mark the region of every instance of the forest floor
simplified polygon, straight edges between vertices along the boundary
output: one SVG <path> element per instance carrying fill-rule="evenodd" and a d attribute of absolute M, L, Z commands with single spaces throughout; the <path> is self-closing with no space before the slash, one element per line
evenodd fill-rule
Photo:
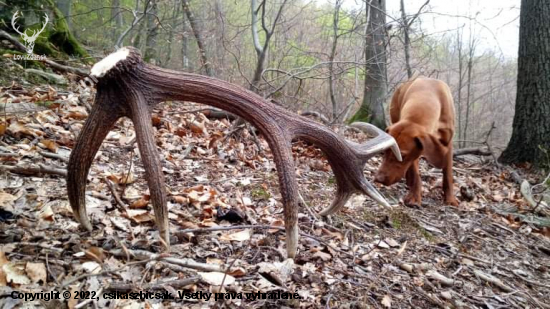
<path fill-rule="evenodd" d="M 47 308 L 212 308 L 433 308 L 550 308 L 550 218 L 538 214 L 523 198 L 508 169 L 490 163 L 455 162 L 455 187 L 460 203 L 459 208 L 443 205 L 441 197 L 441 172 L 421 163 L 424 203 L 420 208 L 405 207 L 400 200 L 406 192 L 404 181 L 390 187 L 377 186 L 393 206 L 386 208 L 363 196 L 355 196 L 341 212 L 329 218 L 320 218 L 315 214 L 330 204 L 334 190 L 334 177 L 320 150 L 301 143 L 293 145 L 301 194 L 308 205 L 300 208 L 299 223 L 302 235 L 295 261 L 286 259 L 281 201 L 276 171 L 267 143 L 260 137 L 258 142 L 244 130 L 226 140 L 230 121 L 207 119 L 199 110 L 202 106 L 180 102 L 167 102 L 157 109 L 153 119 L 169 195 L 169 213 L 172 248 L 170 254 L 162 254 L 132 124 L 126 119 L 119 121 L 104 143 L 92 166 L 88 179 L 86 203 L 94 228 L 91 233 L 81 230 L 72 215 L 66 193 L 65 168 L 70 151 L 88 113 L 86 106 L 92 104 L 93 91 L 85 87 L 71 87 L 67 90 L 15 84 L 0 88 L 0 103 L 5 121 L 0 122 L 0 239 L 0 308 L 43 306 Z M 170 293 L 175 299 L 130 300 L 84 299 L 121 291 Z M 71 299 L 27 302 L 10 297 L 12 291 L 27 292 L 71 291 Z M 271 291 L 297 293 L 301 299 L 248 299 L 246 294 Z M 224 300 L 179 299 L 178 292 L 207 293 L 226 292 Z M 366 178 L 372 180 L 381 158 L 375 157 L 365 167 Z M 520 176 L 535 184 L 542 180 L 541 176 L 518 169 Z M 365 139 L 361 134 L 348 130 L 344 132 L 349 139 Z"/>

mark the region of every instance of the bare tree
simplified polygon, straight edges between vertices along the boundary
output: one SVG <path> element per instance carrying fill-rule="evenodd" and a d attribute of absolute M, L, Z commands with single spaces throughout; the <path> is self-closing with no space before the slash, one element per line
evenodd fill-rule
<path fill-rule="evenodd" d="M 145 53 L 144 60 L 147 62 L 158 63 L 157 54 L 157 45 L 158 25 L 156 17 L 158 10 L 157 0 L 151 0 L 150 4 L 151 8 L 146 18 L 147 22 L 147 31 Z"/>
<path fill-rule="evenodd" d="M 364 94 L 363 101 L 359 109 L 349 122 L 362 121 L 370 122 L 380 128 L 385 128 L 386 124 L 385 119 L 385 114 L 383 105 L 387 95 L 386 70 L 386 25 L 385 0 L 366 0 L 366 13 L 365 40 L 365 71 Z"/>
<path fill-rule="evenodd" d="M 210 76 L 214 76 L 214 72 L 212 64 L 209 60 L 208 54 L 205 43 L 201 26 L 197 20 L 191 9 L 189 4 L 189 0 L 182 0 L 183 11 L 185 12 L 188 21 L 192 31 L 195 37 L 198 47 L 201 61 L 201 65 L 205 68 L 206 75 Z"/>
<path fill-rule="evenodd" d="M 343 0 L 336 0 L 334 9 L 333 20 L 333 39 L 331 51 L 329 58 L 329 93 L 332 106 L 332 120 L 336 121 L 338 117 L 338 106 L 337 101 L 335 96 L 334 83 L 335 76 L 334 67 L 334 62 L 338 43 L 339 33 L 339 26 L 340 10 Z"/>
<path fill-rule="evenodd" d="M 259 7 L 256 0 L 251 0 L 251 17 L 252 21 L 251 26 L 253 41 L 257 57 L 256 67 L 255 68 L 253 77 L 251 81 L 251 90 L 258 92 L 258 87 L 261 80 L 262 74 L 265 68 L 265 62 L 266 60 L 270 42 L 275 31 L 275 29 L 282 15 L 285 5 L 288 0 L 283 0 L 279 6 L 272 24 L 269 27 L 267 21 L 266 12 L 267 0 L 260 1 Z M 263 45 L 260 41 L 259 37 L 258 22 L 261 24 L 262 31 L 264 32 L 264 40 Z M 260 15 L 259 22 L 258 19 L 258 15 Z"/>
<path fill-rule="evenodd" d="M 123 23 L 123 17 L 120 0 L 112 0 L 111 17 L 112 21 L 114 21 L 114 26 L 112 31 L 113 37 L 115 41 L 119 35 L 120 31 L 122 31 Z"/>

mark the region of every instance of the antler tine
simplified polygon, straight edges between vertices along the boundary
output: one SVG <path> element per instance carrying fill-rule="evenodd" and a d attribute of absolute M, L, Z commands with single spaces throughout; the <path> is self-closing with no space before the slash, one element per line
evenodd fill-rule
<path fill-rule="evenodd" d="M 375 135 L 375 138 L 363 144 L 359 144 L 355 145 L 361 153 L 362 157 L 370 157 L 375 154 L 382 152 L 390 147 L 395 157 L 400 161 L 402 161 L 401 153 L 398 145 L 394 138 L 390 135 L 383 131 L 377 127 L 371 124 L 363 122 L 354 122 L 349 126 L 355 128 L 367 133 Z"/>
<path fill-rule="evenodd" d="M 15 31 L 21 35 L 23 35 L 23 33 L 19 31 L 19 27 L 16 26 L 16 20 L 20 17 L 19 15 L 19 11 L 16 11 L 14 15 L 13 16 L 11 21 L 12 27 Z"/>

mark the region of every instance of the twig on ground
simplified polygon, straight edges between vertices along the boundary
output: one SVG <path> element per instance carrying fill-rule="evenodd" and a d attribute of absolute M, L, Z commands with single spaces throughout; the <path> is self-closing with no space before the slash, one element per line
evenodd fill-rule
<path fill-rule="evenodd" d="M 122 200 L 119 194 L 116 189 L 115 185 L 106 177 L 103 178 L 103 179 L 105 183 L 106 183 L 112 194 L 116 202 L 116 203 L 122 211 L 126 211 L 127 208 L 128 210 L 128 205 L 122 201 Z"/>
<path fill-rule="evenodd" d="M 38 164 L 38 166 L 28 165 L 22 165 L 12 166 L 0 165 L 0 171 L 7 171 L 28 176 L 31 176 L 39 174 L 46 174 L 57 175 L 65 177 L 68 175 L 66 169 L 56 168 L 58 167 L 49 166 L 42 164 Z"/>

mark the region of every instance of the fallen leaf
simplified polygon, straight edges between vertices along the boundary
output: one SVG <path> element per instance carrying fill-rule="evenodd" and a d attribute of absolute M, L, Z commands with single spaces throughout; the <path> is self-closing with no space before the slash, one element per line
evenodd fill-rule
<path fill-rule="evenodd" d="M 148 210 L 138 209 L 128 209 L 127 208 L 126 213 L 129 218 L 137 223 L 140 223 L 153 221 L 153 217 Z"/>
<path fill-rule="evenodd" d="M 59 146 L 56 142 L 51 140 L 45 139 L 44 138 L 41 142 L 47 149 L 54 153 L 57 153 Z"/>
<path fill-rule="evenodd" d="M 5 286 L 7 285 L 7 281 L 5 272 L 3 270 L 3 266 L 9 263 L 9 262 L 6 257 L 4 252 L 1 249 L 0 252 L 0 286 Z"/>
<path fill-rule="evenodd" d="M 147 208 L 148 203 L 149 204 L 150 197 L 149 195 L 145 195 L 140 199 L 138 200 L 133 202 L 130 206 L 130 208 L 135 209 L 142 209 Z"/>
<path fill-rule="evenodd" d="M 391 302 L 392 304 L 391 296 L 389 295 L 385 295 L 382 300 L 381 302 L 383 306 L 387 308 L 391 308 Z"/>
<path fill-rule="evenodd" d="M 25 267 L 26 263 L 17 263 L 9 263 L 2 266 L 3 271 L 6 275 L 6 282 L 21 285 L 31 284 L 31 281 L 27 275 L 26 276 Z"/>
<path fill-rule="evenodd" d="M 46 268 L 44 263 L 34 263 L 28 262 L 26 265 L 26 273 L 33 283 L 36 283 L 41 282 L 42 284 L 46 284 L 47 282 L 47 275 Z"/>
<path fill-rule="evenodd" d="M 331 260 L 332 256 L 329 254 L 321 251 L 317 251 L 313 256 L 315 258 L 319 258 L 325 262 Z"/>
<path fill-rule="evenodd" d="M 239 232 L 228 234 L 223 234 L 220 238 L 220 240 L 229 241 L 246 241 L 250 239 L 251 235 L 251 230 L 249 229 L 247 229 Z"/>
<path fill-rule="evenodd" d="M 221 285 L 223 281 L 224 286 L 233 284 L 235 282 L 235 278 L 231 275 L 220 272 L 198 272 L 198 274 L 202 279 L 202 280 L 211 285 Z"/>
<path fill-rule="evenodd" d="M 86 271 L 87 273 L 91 273 L 95 274 L 99 273 L 102 269 L 101 265 L 99 263 L 91 261 L 87 261 L 89 262 L 86 262 L 81 265 L 82 269 Z"/>

